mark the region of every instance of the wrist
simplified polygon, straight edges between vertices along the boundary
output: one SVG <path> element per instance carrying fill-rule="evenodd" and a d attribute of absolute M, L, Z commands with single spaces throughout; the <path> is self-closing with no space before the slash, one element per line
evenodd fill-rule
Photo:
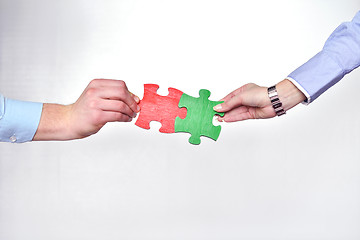
<path fill-rule="evenodd" d="M 290 109 L 298 104 L 302 102 L 306 99 L 306 96 L 293 84 L 288 80 L 285 79 L 277 84 L 276 85 L 276 89 L 280 100 L 282 104 L 283 109 L 286 111 Z"/>

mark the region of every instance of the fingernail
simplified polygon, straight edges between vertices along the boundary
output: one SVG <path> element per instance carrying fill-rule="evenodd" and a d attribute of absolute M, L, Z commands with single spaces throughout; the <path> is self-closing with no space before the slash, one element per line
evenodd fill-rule
<path fill-rule="evenodd" d="M 140 100 L 138 96 L 134 95 L 134 99 L 138 104 L 140 101 Z"/>
<path fill-rule="evenodd" d="M 140 106 L 137 106 L 137 112 L 141 111 L 140 110 Z"/>
<path fill-rule="evenodd" d="M 135 118 L 137 114 L 138 113 L 133 113 L 133 118 Z"/>
<path fill-rule="evenodd" d="M 216 111 L 223 109 L 222 108 L 221 104 L 215 106 L 212 108 Z"/>

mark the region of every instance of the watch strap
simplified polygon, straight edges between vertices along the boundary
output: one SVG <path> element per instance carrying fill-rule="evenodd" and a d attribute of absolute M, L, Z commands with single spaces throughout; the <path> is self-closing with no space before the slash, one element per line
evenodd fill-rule
<path fill-rule="evenodd" d="M 286 111 L 283 109 L 282 104 L 278 96 L 277 90 L 275 85 L 268 88 L 268 95 L 269 97 L 276 114 L 279 116 L 286 114 Z"/>

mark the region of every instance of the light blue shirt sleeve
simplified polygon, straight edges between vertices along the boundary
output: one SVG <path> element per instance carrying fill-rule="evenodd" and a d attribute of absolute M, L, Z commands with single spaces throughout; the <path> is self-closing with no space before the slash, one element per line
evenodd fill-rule
<path fill-rule="evenodd" d="M 0 94 L 0 142 L 13 142 L 20 143 L 30 141 L 32 140 L 35 134 L 39 124 L 42 111 L 43 104 L 41 103 L 29 102 L 10 99 L 6 98 Z"/>
<path fill-rule="evenodd" d="M 330 36 L 327 40 L 322 50 L 307 62 L 291 73 L 287 78 L 289 80 L 303 92 L 307 98 L 306 103 L 309 103 L 313 101 L 329 88 L 342 79 L 347 74 L 360 65 L 360 10 L 355 16 L 351 22 L 342 23 Z"/>

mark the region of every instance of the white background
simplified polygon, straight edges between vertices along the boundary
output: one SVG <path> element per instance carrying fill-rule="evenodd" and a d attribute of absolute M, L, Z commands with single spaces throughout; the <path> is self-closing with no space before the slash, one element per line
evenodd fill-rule
<path fill-rule="evenodd" d="M 67 142 L 37 142 L 22 144 L 0 143 L 0 240 L 54 240 L 177 239 L 216 240 L 233 239 L 286 240 L 327 239 L 360 240 L 360 112 L 359 108 L 360 70 L 355 70 L 309 106 L 299 105 L 280 118 L 224 124 L 218 142 L 203 137 L 201 146 L 193 146 L 188 143 L 189 134 L 159 134 L 159 124 L 152 124 L 152 129 L 147 131 L 137 127 L 132 123 L 114 123 L 106 125 L 98 134 L 86 139 Z M 233 90 L 248 82 L 269 86 L 285 78 L 289 73 L 320 51 L 326 39 L 341 22 L 351 20 L 360 7 L 359 0 L 309 1 L 138 1 L 94 0 L 0 0 L 0 90 L 5 96 L 16 99 L 67 104 L 74 102 L 92 78 L 109 78 L 125 80 L 130 90 L 142 97 L 144 83 L 156 83 L 160 85 L 160 93 L 167 95 L 167 87 L 175 87 L 192 96 L 198 96 L 199 89 L 206 88 L 212 92 L 210 100 L 218 100 Z"/>

